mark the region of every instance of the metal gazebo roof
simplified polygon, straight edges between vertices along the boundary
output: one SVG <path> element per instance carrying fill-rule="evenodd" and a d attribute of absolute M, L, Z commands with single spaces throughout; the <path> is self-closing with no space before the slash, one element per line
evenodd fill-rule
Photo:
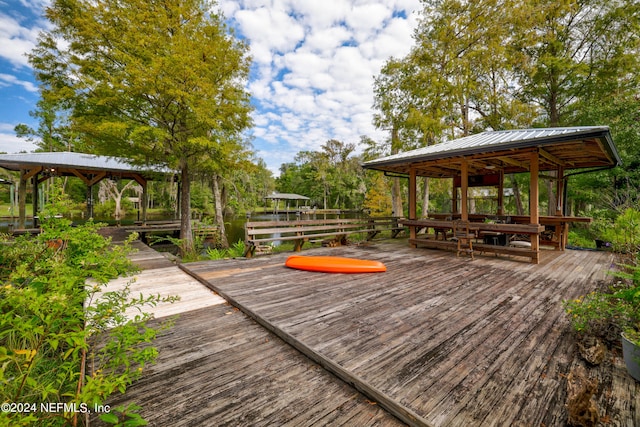
<path fill-rule="evenodd" d="M 300 195 L 291 193 L 274 193 L 276 192 L 264 197 L 264 199 L 277 200 L 310 200 L 310 198 L 305 196 Z"/>
<path fill-rule="evenodd" d="M 613 167 L 622 164 L 607 126 L 582 127 L 548 128 L 498 131 L 489 131 L 381 158 L 363 163 L 364 168 L 400 174 L 408 174 L 411 168 L 415 169 L 418 176 L 441 177 L 451 177 L 458 176 L 460 172 L 460 162 L 464 159 L 469 162 L 469 173 L 475 175 L 488 175 L 498 173 L 499 169 L 507 173 L 528 172 L 528 159 L 531 152 L 537 150 L 540 155 L 540 170 L 554 170 L 561 166 L 567 169 Z"/>
<path fill-rule="evenodd" d="M 151 173 L 171 174 L 175 172 L 167 168 L 158 166 L 140 166 L 132 164 L 129 160 L 122 158 L 102 156 L 90 154 L 73 152 L 39 152 L 37 153 L 5 154 L 0 154 L 0 167 L 9 170 L 16 171 L 38 167 L 41 167 L 45 170 L 55 170 L 61 175 L 76 175 L 71 171 L 102 172 L 108 172 L 118 176 L 127 177 L 131 174 L 145 175 Z"/>

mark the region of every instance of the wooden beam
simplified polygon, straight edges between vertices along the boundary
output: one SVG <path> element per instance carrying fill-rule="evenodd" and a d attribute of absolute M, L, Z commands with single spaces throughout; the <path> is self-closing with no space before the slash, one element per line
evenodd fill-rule
<path fill-rule="evenodd" d="M 79 171 L 75 169 L 72 169 L 71 172 L 74 175 L 79 178 L 88 186 L 90 181 L 89 178 L 84 175 Z"/>
<path fill-rule="evenodd" d="M 530 209 L 530 220 L 531 224 L 539 224 L 539 181 L 538 177 L 539 169 L 539 155 L 536 151 L 531 154 L 530 165 L 530 195 L 529 199 Z M 531 237 L 531 249 L 536 252 L 536 257 L 532 259 L 532 263 L 537 264 L 539 263 L 539 234 L 533 234 Z"/>
<path fill-rule="evenodd" d="M 543 149 L 539 149 L 539 154 L 546 159 L 555 164 L 559 166 L 567 166 L 567 163 L 547 151 Z"/>
<path fill-rule="evenodd" d="M 409 209 L 408 214 L 410 220 L 415 220 L 417 216 L 417 176 L 415 168 L 411 167 L 409 175 Z M 410 227 L 410 238 L 416 239 L 416 227 Z"/>
<path fill-rule="evenodd" d="M 526 162 L 517 161 L 517 160 L 507 157 L 498 157 L 500 158 L 498 159 L 507 164 L 521 168 L 527 171 L 528 167 L 528 166 Z"/>
<path fill-rule="evenodd" d="M 88 185 L 91 186 L 95 185 L 97 183 L 103 179 L 106 178 L 107 174 L 105 171 L 102 171 L 94 176 L 89 182 Z"/>
<path fill-rule="evenodd" d="M 43 170 L 43 166 L 38 166 L 28 170 L 24 170 L 24 174 L 22 178 L 26 181 L 35 176 Z"/>
<path fill-rule="evenodd" d="M 133 174 L 132 177 L 138 184 L 144 188 L 146 188 L 147 182 L 147 180 L 142 176 L 138 174 Z"/>
<path fill-rule="evenodd" d="M 465 221 L 469 220 L 468 219 L 468 213 L 467 200 L 468 196 L 467 191 L 468 193 L 468 162 L 464 158 L 461 165 L 461 219 Z"/>

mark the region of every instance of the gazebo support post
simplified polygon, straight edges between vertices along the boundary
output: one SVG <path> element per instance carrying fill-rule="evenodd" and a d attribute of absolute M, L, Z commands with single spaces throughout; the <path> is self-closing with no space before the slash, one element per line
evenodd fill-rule
<path fill-rule="evenodd" d="M 145 225 L 147 224 L 147 210 L 148 188 L 148 182 L 145 178 L 137 174 L 132 177 L 136 182 L 138 184 L 142 187 L 142 191 L 141 198 L 139 202 L 140 205 L 139 208 L 142 213 L 142 224 Z"/>
<path fill-rule="evenodd" d="M 19 213 L 18 222 L 18 228 L 22 229 L 25 228 L 26 220 L 26 203 L 27 185 L 26 170 L 22 169 L 20 172 L 20 176 L 18 192 L 18 209 Z"/>
<path fill-rule="evenodd" d="M 538 185 L 539 177 L 539 154 L 537 150 L 535 150 L 531 153 L 530 164 L 530 195 L 529 199 L 530 209 L 530 224 L 539 224 L 539 183 Z M 531 249 L 536 252 L 535 258 L 531 259 L 534 264 L 539 264 L 539 244 L 540 238 L 539 234 L 531 234 Z"/>
<path fill-rule="evenodd" d="M 454 214 L 458 213 L 458 199 L 457 188 L 455 183 L 455 179 L 452 179 L 452 203 L 451 210 L 452 214 Z"/>
<path fill-rule="evenodd" d="M 408 216 L 411 221 L 417 219 L 417 174 L 415 168 L 410 168 L 409 175 L 409 199 Z M 415 226 L 410 226 L 410 239 L 416 239 L 417 235 Z M 415 244 L 411 244 L 412 249 L 418 246 Z"/>
<path fill-rule="evenodd" d="M 464 221 L 468 221 L 468 186 L 468 163 L 466 159 L 462 159 L 461 166 L 461 219 Z"/>
<path fill-rule="evenodd" d="M 38 227 L 38 204 L 39 198 L 38 189 L 39 191 L 38 173 L 36 172 L 32 179 L 32 201 L 33 223 L 33 227 L 36 228 Z"/>
<path fill-rule="evenodd" d="M 555 215 L 559 216 L 563 216 L 564 206 L 564 187 L 565 183 L 564 172 L 564 167 L 559 165 L 557 172 L 556 192 L 557 204 L 556 208 Z"/>
<path fill-rule="evenodd" d="M 93 184 L 89 184 L 87 188 L 88 188 L 87 193 L 87 219 L 92 219 L 93 217 Z"/>
<path fill-rule="evenodd" d="M 498 202 L 497 211 L 497 215 L 501 215 L 500 216 L 504 214 L 504 170 L 500 168 L 499 175 L 499 182 L 498 187 L 497 204 Z"/>

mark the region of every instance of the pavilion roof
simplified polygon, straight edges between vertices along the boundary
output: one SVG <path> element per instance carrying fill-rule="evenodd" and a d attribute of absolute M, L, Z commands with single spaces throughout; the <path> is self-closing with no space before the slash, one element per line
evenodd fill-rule
<path fill-rule="evenodd" d="M 612 167 L 620 165 L 621 160 L 611 137 L 609 128 L 605 126 L 590 126 L 588 127 L 574 127 L 489 131 L 365 162 L 362 167 L 397 174 L 409 174 L 409 169 L 415 169 L 418 176 L 424 176 L 444 178 L 458 176 L 463 159 L 468 162 L 469 175 L 487 175 L 496 174 L 501 170 L 507 173 L 528 172 L 530 155 L 534 150 L 540 153 L 540 170 L 556 170 L 559 166 L 569 169 Z"/>
<path fill-rule="evenodd" d="M 159 166 L 144 166 L 134 165 L 130 160 L 116 157 L 111 157 L 75 152 L 37 152 L 35 153 L 5 154 L 0 154 L 0 167 L 9 170 L 16 171 L 41 166 L 45 169 L 52 169 L 94 171 L 106 171 L 117 174 L 138 173 L 138 174 L 153 173 L 171 174 L 175 172 L 165 167 Z"/>
<path fill-rule="evenodd" d="M 309 197 L 304 196 L 292 193 L 279 193 L 273 192 L 273 193 L 263 198 L 265 199 L 278 200 L 309 200 Z"/>

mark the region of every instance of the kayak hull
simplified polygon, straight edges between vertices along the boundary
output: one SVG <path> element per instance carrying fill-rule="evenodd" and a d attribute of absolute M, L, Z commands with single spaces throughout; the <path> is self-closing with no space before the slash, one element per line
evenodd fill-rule
<path fill-rule="evenodd" d="M 382 262 L 376 261 L 342 257 L 322 256 L 301 256 L 293 255 L 286 260 L 285 265 L 290 268 L 308 271 L 334 273 L 361 273 L 386 272 L 386 267 Z"/>

